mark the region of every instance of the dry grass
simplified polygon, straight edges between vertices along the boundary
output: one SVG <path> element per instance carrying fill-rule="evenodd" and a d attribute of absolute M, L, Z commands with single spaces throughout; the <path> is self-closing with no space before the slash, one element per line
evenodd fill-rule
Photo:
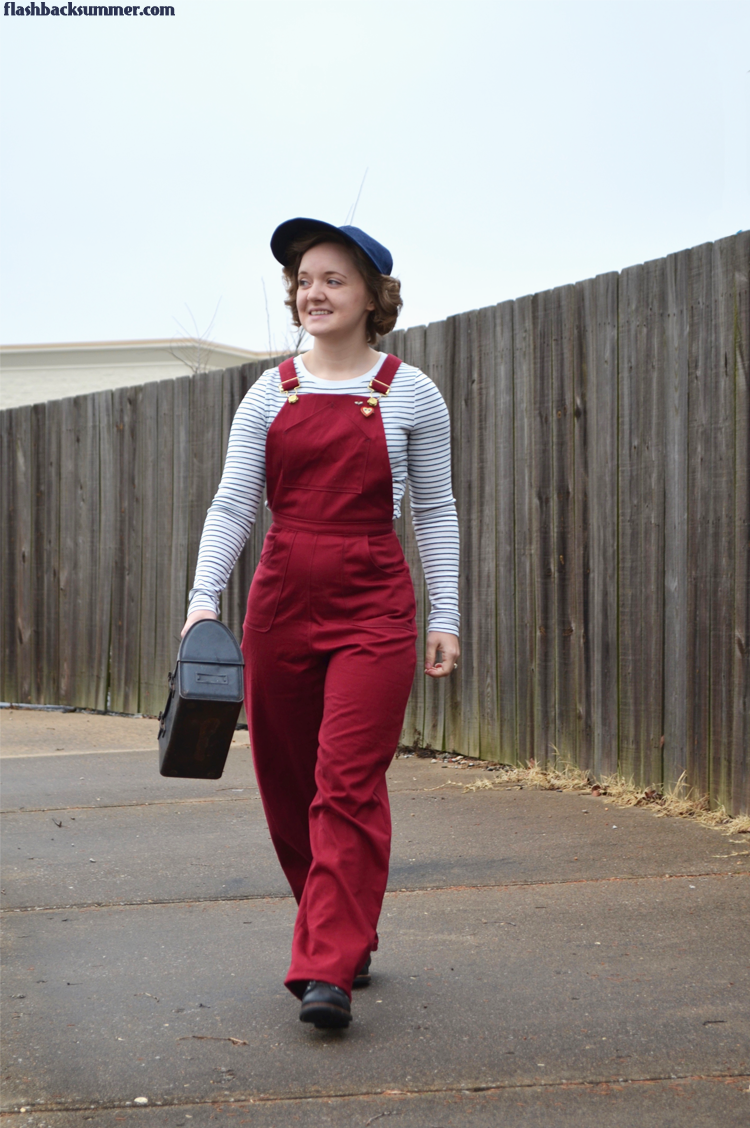
<path fill-rule="evenodd" d="M 537 789 L 586 793 L 606 797 L 610 804 L 623 807 L 642 807 L 650 809 L 656 816 L 686 818 L 701 825 L 718 829 L 727 834 L 750 834 L 750 815 L 731 817 L 723 807 L 711 810 L 707 798 L 697 798 L 687 793 L 682 778 L 672 791 L 662 791 L 653 787 L 638 789 L 633 783 L 616 776 L 608 776 L 596 781 L 591 774 L 573 766 L 543 768 L 532 762 L 525 768 L 500 765 L 492 769 L 492 778 L 480 780 L 466 784 L 456 781 L 447 781 L 467 791 L 503 789 L 515 786 Z"/>

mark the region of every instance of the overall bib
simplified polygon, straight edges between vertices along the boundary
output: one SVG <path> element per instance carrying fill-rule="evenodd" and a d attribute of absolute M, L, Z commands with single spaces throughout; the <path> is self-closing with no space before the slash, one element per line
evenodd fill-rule
<path fill-rule="evenodd" d="M 350 995 L 353 977 L 377 945 L 377 925 L 387 881 L 392 826 L 385 776 L 397 746 L 416 667 L 415 597 L 410 572 L 394 529 L 392 476 L 380 406 L 366 408 L 368 395 L 313 393 L 286 402 L 269 428 L 266 445 L 267 497 L 273 518 L 250 589 L 242 645 L 245 662 L 245 697 L 255 769 L 272 841 L 298 906 L 287 987 L 300 998 L 310 979 L 337 984 Z M 373 383 L 388 389 L 400 362 L 389 355 Z M 279 370 L 286 391 L 300 386 L 290 360 Z"/>

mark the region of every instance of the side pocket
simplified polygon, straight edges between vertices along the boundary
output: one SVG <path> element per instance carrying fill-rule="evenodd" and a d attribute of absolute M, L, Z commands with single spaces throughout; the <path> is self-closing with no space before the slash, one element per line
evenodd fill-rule
<path fill-rule="evenodd" d="M 262 550 L 260 559 L 250 586 L 245 624 L 249 629 L 264 632 L 270 629 L 274 621 L 285 579 L 290 554 L 296 533 L 287 536 L 268 534 Z"/>
<path fill-rule="evenodd" d="M 393 575 L 402 574 L 407 566 L 401 545 L 396 532 L 386 534 L 369 536 L 367 540 L 370 562 L 378 570 Z"/>

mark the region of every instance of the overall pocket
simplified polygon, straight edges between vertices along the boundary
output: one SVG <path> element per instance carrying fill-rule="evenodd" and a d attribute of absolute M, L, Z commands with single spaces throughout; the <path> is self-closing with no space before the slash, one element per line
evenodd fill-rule
<path fill-rule="evenodd" d="M 282 446 L 283 458 L 281 480 L 284 487 L 299 490 L 327 491 L 338 494 L 359 494 L 363 492 L 371 441 L 356 421 L 347 416 L 343 409 L 333 410 L 329 407 L 325 417 L 325 435 L 321 435 L 320 428 L 313 426 L 315 414 L 289 426 L 283 435 Z M 342 459 L 342 450 L 346 450 L 346 457 Z"/>
<path fill-rule="evenodd" d="M 266 536 L 258 565 L 254 573 L 249 592 L 245 625 L 250 629 L 264 632 L 269 630 L 273 624 L 284 583 L 291 550 L 297 533 L 284 530 L 269 530 Z"/>
<path fill-rule="evenodd" d="M 403 574 L 405 568 L 408 568 L 398 536 L 395 532 L 377 535 L 371 535 L 367 537 L 367 544 L 370 563 L 377 571 L 393 575 Z"/>

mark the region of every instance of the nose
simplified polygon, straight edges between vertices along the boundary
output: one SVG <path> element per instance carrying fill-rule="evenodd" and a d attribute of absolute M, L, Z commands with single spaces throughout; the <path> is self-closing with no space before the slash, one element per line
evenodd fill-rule
<path fill-rule="evenodd" d="M 326 295 L 322 279 L 312 279 L 311 283 L 307 291 L 308 302 L 320 302 L 325 300 Z"/>

